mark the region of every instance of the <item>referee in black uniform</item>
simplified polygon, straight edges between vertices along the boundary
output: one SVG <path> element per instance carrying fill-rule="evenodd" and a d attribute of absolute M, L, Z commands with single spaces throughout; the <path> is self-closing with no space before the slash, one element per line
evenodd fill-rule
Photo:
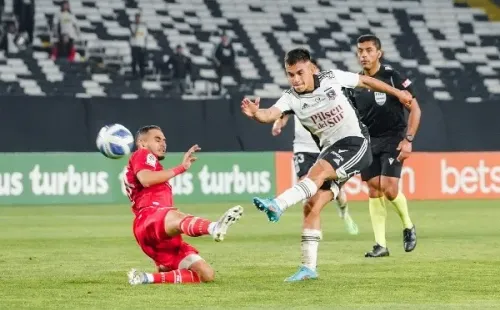
<path fill-rule="evenodd" d="M 385 237 L 386 204 L 393 205 L 403 224 L 403 244 L 406 252 L 411 252 L 416 246 L 416 233 L 415 228 L 409 216 L 406 197 L 399 189 L 399 182 L 404 160 L 409 157 L 412 150 L 412 144 L 420 122 L 421 111 L 416 98 L 412 100 L 411 105 L 403 106 L 397 98 L 381 93 L 365 89 L 355 89 L 350 91 L 350 96 L 360 115 L 362 121 L 368 128 L 371 140 L 373 159 L 371 166 L 361 172 L 362 179 L 367 182 L 369 189 L 369 208 L 376 244 L 370 252 L 366 253 L 364 257 L 377 257 L 390 256 Z M 411 81 L 389 66 L 381 64 L 380 60 L 382 56 L 381 43 L 378 37 L 371 35 L 363 35 L 357 39 L 357 57 L 364 70 L 360 74 L 368 75 L 401 90 L 407 90 L 415 97 L 411 84 Z M 405 116 L 405 107 L 409 112 L 408 123 Z"/>

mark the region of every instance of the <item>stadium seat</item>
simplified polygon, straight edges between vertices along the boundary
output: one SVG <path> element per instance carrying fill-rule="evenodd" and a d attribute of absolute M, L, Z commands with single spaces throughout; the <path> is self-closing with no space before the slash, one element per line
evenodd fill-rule
<path fill-rule="evenodd" d="M 451 1 L 422 0 L 418 1 L 406 0 L 351 0 L 347 1 L 319 0 L 220 0 L 214 1 L 192 0 L 153 0 L 71 1 L 71 6 L 83 34 L 76 45 L 81 56 L 90 63 L 94 62 L 105 67 L 94 71 L 85 65 L 74 66 L 59 60 L 53 61 L 47 57 L 53 15 L 59 10 L 59 1 L 37 0 L 34 51 L 24 51 L 13 59 L 0 54 L 0 80 L 4 83 L 17 83 L 19 87 L 10 89 L 24 89 L 26 95 L 34 95 L 125 96 L 169 96 L 171 90 L 167 81 L 156 81 L 160 77 L 155 69 L 155 60 L 172 54 L 178 44 L 182 44 L 199 72 L 196 82 L 191 88 L 194 94 L 205 95 L 216 88 L 217 76 L 211 59 L 213 49 L 223 31 L 231 36 L 237 55 L 236 64 L 241 73 L 244 84 L 250 88 L 249 95 L 277 98 L 288 84 L 282 68 L 284 52 L 295 47 L 308 47 L 323 69 L 335 68 L 352 71 L 359 71 L 353 44 L 360 34 L 374 33 L 383 41 L 384 61 L 412 79 L 419 94 L 425 101 L 458 100 L 488 100 L 500 98 L 500 22 L 489 22 L 484 10 Z M 148 77 L 141 83 L 135 83 L 126 77 L 131 71 L 131 58 L 129 44 L 130 26 L 139 11 L 150 32 L 147 45 L 148 55 Z M 237 86 L 233 79 L 224 77 L 222 84 L 229 88 Z M 35 86 L 28 81 L 40 81 Z"/>

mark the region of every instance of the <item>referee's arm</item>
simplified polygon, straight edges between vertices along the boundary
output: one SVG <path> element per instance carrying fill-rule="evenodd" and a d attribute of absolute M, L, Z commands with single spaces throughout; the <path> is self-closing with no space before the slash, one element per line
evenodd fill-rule
<path fill-rule="evenodd" d="M 409 105 L 404 105 L 409 112 L 408 122 L 406 135 L 405 137 L 411 136 L 411 141 L 417 132 L 419 127 L 421 116 L 421 110 L 418 102 L 416 98 L 414 90 L 412 86 L 412 82 L 407 78 L 403 77 L 398 71 L 394 71 L 392 80 L 395 88 L 402 90 L 408 91 L 412 94 L 413 98 Z"/>

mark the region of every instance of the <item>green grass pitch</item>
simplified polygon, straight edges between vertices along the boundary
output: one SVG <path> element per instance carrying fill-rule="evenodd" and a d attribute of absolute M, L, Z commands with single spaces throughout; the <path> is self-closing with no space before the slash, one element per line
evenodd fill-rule
<path fill-rule="evenodd" d="M 405 253 L 402 247 L 401 224 L 395 212 L 388 210 L 388 241 L 391 257 L 379 259 L 367 259 L 362 256 L 374 244 L 366 203 L 351 203 L 351 212 L 360 229 L 360 236 L 348 236 L 332 204 L 323 213 L 323 240 L 320 244 L 319 263 L 320 280 L 291 284 L 283 282 L 284 278 L 295 272 L 300 260 L 301 209 L 297 206 L 289 209 L 279 223 L 269 223 L 263 214 L 246 203 L 244 218 L 230 230 L 224 243 L 215 243 L 209 238 L 185 238 L 200 250 L 201 254 L 217 271 L 216 282 L 202 285 L 155 285 L 130 287 L 125 274 L 132 267 L 152 271 L 153 265 L 137 246 L 131 231 L 132 215 L 128 206 L 90 206 L 0 207 L 0 309 L 219 309 L 254 308 L 265 309 L 467 309 L 500 309 L 500 204 L 496 201 L 450 201 L 446 202 L 410 202 L 411 215 L 417 226 L 418 244 L 414 253 Z M 182 211 L 215 219 L 231 204 L 215 205 L 180 205 Z"/>

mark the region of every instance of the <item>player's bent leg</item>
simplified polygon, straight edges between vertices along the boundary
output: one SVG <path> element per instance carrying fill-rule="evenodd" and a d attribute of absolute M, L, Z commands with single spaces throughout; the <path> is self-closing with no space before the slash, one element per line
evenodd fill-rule
<path fill-rule="evenodd" d="M 333 192 L 329 190 L 320 189 L 313 197 L 308 200 L 304 206 L 304 210 L 303 229 L 301 241 L 301 247 L 302 263 L 297 272 L 285 280 L 287 282 L 293 282 L 311 279 L 316 279 L 318 276 L 316 271 L 319 242 L 322 236 L 320 222 L 320 215 L 321 211 L 333 198 Z"/>
<path fill-rule="evenodd" d="M 185 269 L 188 269 L 194 272 L 199 276 L 199 280 L 204 283 L 213 282 L 215 279 L 215 270 L 204 260 L 200 258 L 200 259 L 193 263 L 188 267 Z M 193 257 L 196 254 L 192 254 Z"/>
<path fill-rule="evenodd" d="M 128 278 L 129 284 L 133 285 L 148 284 L 194 284 L 201 283 L 200 277 L 195 271 L 187 269 L 177 269 L 166 272 L 152 273 L 148 273 L 139 271 L 135 269 L 131 269 L 128 273 Z"/>
<path fill-rule="evenodd" d="M 243 213 L 243 208 L 240 206 L 236 206 L 227 210 L 219 220 L 215 222 L 203 218 L 185 214 L 174 209 L 166 214 L 164 222 L 165 230 L 168 236 L 173 236 L 183 234 L 193 237 L 196 237 L 206 235 L 212 235 L 215 241 L 223 241 L 229 227 L 240 219 Z"/>
<path fill-rule="evenodd" d="M 372 250 L 366 253 L 365 252 L 365 257 L 380 257 L 389 256 L 389 251 L 386 244 L 385 230 L 387 213 L 383 193 L 380 184 L 380 176 L 375 176 L 366 181 L 369 189 L 369 206 L 370 216 L 376 244 L 374 245 Z"/>
<path fill-rule="evenodd" d="M 183 284 L 207 282 L 213 281 L 215 273 L 212 267 L 207 263 L 198 255 L 198 251 L 193 247 L 185 242 L 179 237 L 180 243 L 176 244 L 171 241 L 166 241 L 158 247 L 157 252 L 154 256 L 158 269 L 158 273 L 152 273 L 142 272 L 132 269 L 128 274 L 130 285 L 147 284 Z"/>
<path fill-rule="evenodd" d="M 295 205 L 297 203 L 314 196 L 323 183 L 327 180 L 335 179 L 337 176 L 333 167 L 326 161 L 320 158 L 311 168 L 307 176 L 296 184 L 291 188 L 285 191 L 276 198 L 274 199 L 262 199 L 257 197 L 253 199 L 254 205 L 261 211 L 265 212 L 270 222 L 277 222 L 285 210 L 291 206 Z"/>
<path fill-rule="evenodd" d="M 401 220 L 403 225 L 403 243 L 405 251 L 409 252 L 413 251 L 416 246 L 417 242 L 416 231 L 415 226 L 412 222 L 409 213 L 407 204 L 407 200 L 404 194 L 399 191 L 399 178 L 395 177 L 383 176 L 381 178 L 381 187 L 387 200 L 388 200 L 391 205 L 393 205 Z"/>

